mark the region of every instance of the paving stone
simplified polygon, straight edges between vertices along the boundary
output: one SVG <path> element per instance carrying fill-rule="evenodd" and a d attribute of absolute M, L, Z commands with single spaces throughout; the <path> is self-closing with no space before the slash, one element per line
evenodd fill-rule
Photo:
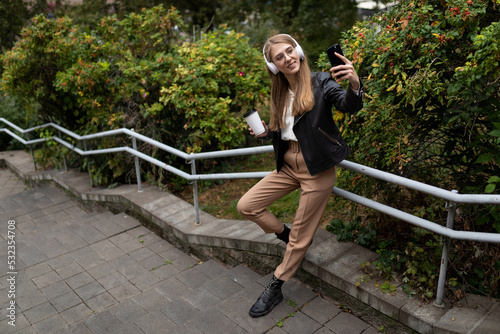
<path fill-rule="evenodd" d="M 113 273 L 117 272 L 115 268 L 108 263 L 106 262 L 95 267 L 91 268 L 87 271 L 93 278 L 97 280 L 106 276 Z"/>
<path fill-rule="evenodd" d="M 272 329 L 265 333 L 268 334 L 287 334 L 284 330 L 279 327 L 276 326 L 272 328 Z"/>
<path fill-rule="evenodd" d="M 75 291 L 82 300 L 85 301 L 92 298 L 97 296 L 106 291 L 106 289 L 101 285 L 97 282 L 94 281 L 75 290 Z"/>
<path fill-rule="evenodd" d="M 92 312 L 87 306 L 86 304 L 82 303 L 79 304 L 74 306 L 60 313 L 61 316 L 67 324 L 71 325 L 88 317 L 91 316 Z"/>
<path fill-rule="evenodd" d="M 439 334 L 448 332 L 450 330 L 456 333 L 469 333 L 475 326 L 475 324 L 479 322 L 487 316 L 488 312 L 495 303 L 494 299 L 489 298 L 482 296 L 467 294 L 466 297 L 461 300 L 461 305 L 454 306 L 445 313 L 434 325 L 434 332 Z"/>
<path fill-rule="evenodd" d="M 72 252 L 71 251 L 71 255 L 75 260 L 77 262 L 86 270 L 88 270 L 105 262 L 100 256 L 89 247 L 85 247 Z"/>
<path fill-rule="evenodd" d="M 212 306 L 218 303 L 222 300 L 221 298 L 212 293 L 203 286 L 192 290 L 184 294 L 183 298 L 200 310 L 204 310 L 208 308 L 212 308 Z"/>
<path fill-rule="evenodd" d="M 135 228 L 126 232 L 128 234 L 135 238 L 143 244 L 141 245 L 148 246 L 159 241 L 164 241 L 161 237 L 152 232 L 145 227 L 144 226 L 140 226 L 140 227 Z"/>
<path fill-rule="evenodd" d="M 114 222 L 115 222 L 122 227 L 125 231 L 128 230 L 135 228 L 142 225 L 137 221 L 137 220 L 130 216 L 126 214 L 122 213 L 118 213 L 112 218 Z"/>
<path fill-rule="evenodd" d="M 105 333 L 111 333 L 117 328 L 124 324 L 117 318 L 108 310 L 105 310 L 101 312 L 84 320 L 85 325 L 90 329 L 92 333 L 98 334 Z"/>
<path fill-rule="evenodd" d="M 110 261 L 109 262 L 112 266 L 122 274 L 129 279 L 139 276 L 146 270 L 140 263 L 132 258 L 127 254 L 121 256 Z"/>
<path fill-rule="evenodd" d="M 99 221 L 94 223 L 91 225 L 101 232 L 107 237 L 110 237 L 123 232 L 124 230 L 121 226 L 111 221 Z"/>
<path fill-rule="evenodd" d="M 25 269 L 25 273 L 26 273 L 28 277 L 33 278 L 52 271 L 52 268 L 45 262 L 38 264 Z"/>
<path fill-rule="evenodd" d="M 171 261 L 173 265 L 182 271 L 183 270 L 188 269 L 198 264 L 198 260 L 184 253 L 176 248 L 171 248 L 162 252 L 158 253 L 163 259 Z"/>
<path fill-rule="evenodd" d="M 244 288 L 226 276 L 220 276 L 208 282 L 204 285 L 208 290 L 222 299 L 226 299 L 240 292 Z"/>
<path fill-rule="evenodd" d="M 89 299 L 85 302 L 92 311 L 93 312 L 99 312 L 109 307 L 118 303 L 118 301 L 112 296 L 107 292 L 104 292 L 94 297 Z"/>
<path fill-rule="evenodd" d="M 199 317 L 193 318 L 192 323 L 201 331 L 205 334 L 221 334 L 221 328 L 224 328 L 227 333 L 237 334 L 241 333 L 242 334 L 246 332 L 243 328 L 239 326 L 224 315 L 216 310 L 208 308 L 208 309 L 205 308 L 201 313 Z"/>
<path fill-rule="evenodd" d="M 135 250 L 129 253 L 130 256 L 134 259 L 138 261 L 141 261 L 150 257 L 156 254 L 150 249 L 146 247 L 142 247 L 142 248 Z"/>
<path fill-rule="evenodd" d="M 126 253 L 118 247 L 112 244 L 112 246 L 108 248 L 106 248 L 102 250 L 97 251 L 100 257 L 106 261 L 110 261 L 124 255 L 126 255 Z"/>
<path fill-rule="evenodd" d="M 89 244 L 92 244 L 102 240 L 106 238 L 106 235 L 105 235 L 97 229 L 92 226 L 91 226 L 85 225 L 87 226 L 78 226 L 74 229 L 74 233 L 75 233 Z"/>
<path fill-rule="evenodd" d="M 25 295 L 25 294 L 17 296 L 16 301 L 16 303 L 23 312 L 27 310 L 31 309 L 36 306 L 44 303 L 48 300 L 47 299 L 42 293 L 38 291 L 35 291 L 30 293 Z M 23 292 L 22 288 L 18 287 L 18 291 L 22 294 Z"/>
<path fill-rule="evenodd" d="M 65 327 L 66 323 L 62 317 L 58 314 L 56 314 L 48 318 L 33 325 L 33 327 L 36 331 L 38 333 L 51 333 L 55 332 L 60 329 Z"/>
<path fill-rule="evenodd" d="M 65 248 L 69 251 L 79 250 L 80 249 L 86 246 L 88 246 L 88 243 L 83 239 L 78 236 L 79 235 L 68 233 L 64 233 L 66 234 L 56 237 L 57 241 Z"/>
<path fill-rule="evenodd" d="M 110 274 L 104 277 L 97 280 L 103 287 L 107 290 L 114 288 L 128 281 L 127 278 L 117 271 L 115 271 Z"/>
<path fill-rule="evenodd" d="M 64 254 L 68 251 L 66 249 L 58 240 L 54 239 L 47 240 L 46 238 L 41 238 L 37 241 L 36 246 L 46 257 L 50 259 Z"/>
<path fill-rule="evenodd" d="M 321 328 L 314 333 L 315 334 L 335 334 L 334 332 L 329 329 L 325 327 L 323 327 Z M 381 333 L 376 333 L 379 334 Z M 364 332 L 363 334 L 365 334 Z M 372 334 L 371 332 L 370 334 Z"/>
<path fill-rule="evenodd" d="M 18 250 L 16 254 L 20 260 L 22 260 L 26 265 L 28 267 L 41 263 L 47 260 L 47 256 L 42 253 L 38 249 L 27 244 L 22 240 L 17 240 L 17 250 Z"/>
<path fill-rule="evenodd" d="M 72 262 L 72 263 L 56 270 L 59 275 L 63 280 L 81 273 L 85 271 L 86 270 L 82 267 L 76 262 Z"/>
<path fill-rule="evenodd" d="M 171 332 L 174 333 L 178 333 L 178 326 L 161 312 L 159 311 L 155 311 L 146 314 L 134 321 L 137 327 L 138 327 L 146 334 L 162 334 Z"/>
<path fill-rule="evenodd" d="M 48 260 L 47 263 L 51 268 L 57 271 L 59 269 L 68 265 L 69 265 L 74 262 L 74 260 L 70 254 L 64 254 L 62 255 L 52 259 Z"/>
<path fill-rule="evenodd" d="M 155 270 L 160 267 L 164 265 L 171 265 L 171 263 L 160 256 L 158 254 L 152 253 L 152 255 L 148 257 L 137 261 L 140 261 L 141 265 L 145 268 L 150 271 Z"/>
<path fill-rule="evenodd" d="M 133 251 L 144 247 L 139 241 L 137 238 L 134 238 L 130 235 L 126 233 L 121 233 L 119 234 L 114 236 L 108 239 L 114 244 L 125 252 L 128 253 Z"/>
<path fill-rule="evenodd" d="M 196 267 L 196 269 L 212 279 L 220 276 L 225 274 L 229 269 L 224 266 L 216 261 L 211 259 L 200 264 Z"/>
<path fill-rule="evenodd" d="M 490 311 L 487 315 L 481 322 L 472 332 L 472 334 L 487 333 L 494 333 L 499 330 L 500 308 L 500 303 L 496 302 L 494 306 L 490 309 Z"/>
<path fill-rule="evenodd" d="M 184 271 L 176 275 L 176 278 L 192 289 L 195 289 L 202 286 L 206 283 L 210 281 L 209 277 L 196 270 L 196 268 L 193 269 Z"/>
<path fill-rule="evenodd" d="M 124 282 L 124 283 L 110 290 L 109 291 L 109 292 L 113 297 L 119 301 L 121 301 L 125 299 L 133 296 L 141 292 L 140 291 L 139 289 L 138 289 L 130 283 L 128 282 Z"/>
<path fill-rule="evenodd" d="M 83 322 L 79 322 L 74 324 L 65 326 L 64 328 L 54 333 L 57 334 L 92 334 L 92 333 Z"/>
<path fill-rule="evenodd" d="M 61 276 L 59 276 L 56 271 L 51 271 L 47 273 L 33 278 L 33 281 L 39 289 L 42 289 L 47 286 L 55 282 L 57 282 L 61 281 Z"/>
<path fill-rule="evenodd" d="M 127 299 L 114 306 L 109 309 L 111 313 L 115 315 L 120 321 L 124 323 L 129 322 L 134 322 L 138 319 L 147 314 L 146 310 L 139 305 L 135 300 L 131 299 Z"/>
<path fill-rule="evenodd" d="M 75 292 L 71 291 L 67 293 L 55 298 L 51 300 L 51 303 L 57 310 L 60 313 L 77 305 L 83 302 L 82 301 L 82 300 Z"/>
<path fill-rule="evenodd" d="M 338 334 L 350 334 L 361 333 L 369 327 L 369 325 L 357 318 L 351 314 L 342 312 L 336 316 L 331 320 L 324 325 L 333 331 Z"/>
<path fill-rule="evenodd" d="M 375 328 L 371 326 L 369 328 L 362 332 L 362 334 L 379 334 L 382 332 L 380 331 Z"/>
<path fill-rule="evenodd" d="M 171 249 L 175 248 L 175 246 L 174 246 L 165 240 L 163 240 L 163 239 L 156 242 L 152 243 L 146 246 L 154 252 L 158 254 Z"/>
<path fill-rule="evenodd" d="M 35 324 L 54 315 L 58 313 L 56 309 L 49 302 L 45 302 L 45 303 L 40 304 L 28 310 L 23 312 L 23 313 L 31 324 Z"/>
<path fill-rule="evenodd" d="M 105 250 L 116 246 L 113 243 L 107 239 L 89 245 L 90 248 L 98 254 L 100 255 L 101 252 Z"/>
<path fill-rule="evenodd" d="M 303 305 L 307 303 L 317 297 L 317 294 L 310 289 L 306 287 L 302 284 L 293 279 L 291 279 L 283 285 L 282 289 L 283 293 L 286 297 L 288 301 L 288 299 L 292 300 L 299 305 Z M 271 280 L 272 274 L 265 280 L 266 284 Z"/>
<path fill-rule="evenodd" d="M 144 309 L 149 312 L 155 310 L 159 309 L 168 303 L 172 301 L 164 296 L 157 290 L 154 288 L 152 288 L 147 290 L 132 297 L 132 299 L 140 305 Z"/>
<path fill-rule="evenodd" d="M 163 313 L 170 319 L 176 323 L 179 327 L 183 327 L 187 323 L 194 318 L 200 317 L 200 312 L 198 308 L 197 308 L 186 300 L 184 298 L 180 297 L 165 304 L 160 310 Z"/>
<path fill-rule="evenodd" d="M 320 297 L 316 297 L 304 306 L 300 311 L 305 314 L 319 323 L 324 324 L 326 323 L 341 312 L 339 308 L 332 302 Z"/>
<path fill-rule="evenodd" d="M 150 271 L 150 272 L 161 280 L 164 280 L 169 278 L 181 272 L 182 271 L 175 266 L 171 264 L 166 264 L 168 265 L 163 265 L 155 269 Z"/>
<path fill-rule="evenodd" d="M 254 318 L 250 317 L 248 313 L 250 309 L 255 301 L 251 302 L 242 299 L 240 295 L 233 295 L 233 296 L 223 301 L 216 306 L 217 310 L 223 314 L 241 327 L 245 329 L 248 333 L 257 334 L 265 333 L 276 324 L 275 318 L 267 317 Z"/>
<path fill-rule="evenodd" d="M 314 333 L 323 326 L 321 324 L 309 317 L 303 313 L 297 312 L 283 321 L 283 330 L 290 334 L 301 334 Z"/>
<path fill-rule="evenodd" d="M 160 279 L 154 275 L 150 272 L 145 272 L 142 274 L 134 278 L 130 279 L 130 282 L 136 287 L 140 290 L 142 291 L 146 290 L 160 282 Z"/>
<path fill-rule="evenodd" d="M 64 281 L 74 290 L 75 290 L 94 281 L 94 279 L 87 272 L 83 272 L 68 278 Z"/>
<path fill-rule="evenodd" d="M 127 322 L 126 324 L 123 324 L 116 328 L 110 333 L 112 334 L 136 334 L 141 332 L 141 331 L 135 324 L 131 322 Z"/>
<path fill-rule="evenodd" d="M 262 278 L 261 277 L 261 276 L 247 267 L 242 265 L 239 265 L 229 270 L 225 275 L 240 285 L 244 287 L 246 287 L 257 281 Z"/>

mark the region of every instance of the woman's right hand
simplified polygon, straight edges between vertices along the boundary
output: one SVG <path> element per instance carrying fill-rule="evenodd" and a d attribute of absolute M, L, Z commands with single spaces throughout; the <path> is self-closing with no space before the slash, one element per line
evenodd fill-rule
<path fill-rule="evenodd" d="M 264 132 L 258 135 L 255 135 L 255 134 L 250 126 L 248 126 L 249 132 L 250 130 L 250 134 L 255 136 L 256 138 L 265 137 L 268 135 L 268 128 L 265 122 L 263 121 L 262 120 L 263 127 L 264 125 L 265 130 Z"/>

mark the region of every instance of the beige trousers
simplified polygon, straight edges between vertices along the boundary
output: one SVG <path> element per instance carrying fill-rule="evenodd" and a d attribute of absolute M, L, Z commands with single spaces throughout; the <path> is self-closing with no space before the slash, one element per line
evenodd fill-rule
<path fill-rule="evenodd" d="M 283 229 L 283 225 L 267 208 L 272 203 L 300 187 L 301 193 L 299 203 L 291 229 L 288 243 L 283 260 L 274 273 L 276 277 L 284 281 L 288 281 L 300 265 L 319 225 L 335 183 L 336 173 L 335 167 L 313 176 L 309 174 L 297 141 L 290 141 L 288 150 L 285 154 L 285 163 L 280 172 L 274 171 L 261 180 L 240 199 L 237 206 L 238 211 L 243 217 L 256 223 L 267 233 L 280 233 Z"/>

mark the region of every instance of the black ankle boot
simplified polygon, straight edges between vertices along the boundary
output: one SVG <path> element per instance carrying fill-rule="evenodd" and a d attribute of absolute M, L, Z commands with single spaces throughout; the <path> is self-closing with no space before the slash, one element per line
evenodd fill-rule
<path fill-rule="evenodd" d="M 271 312 L 274 307 L 280 303 L 283 299 L 283 295 L 281 290 L 281 286 L 283 285 L 284 281 L 278 279 L 273 275 L 271 280 L 256 302 L 251 308 L 249 312 L 249 315 L 254 318 L 260 317 L 266 315 Z"/>
<path fill-rule="evenodd" d="M 288 244 L 289 240 L 290 229 L 284 224 L 283 223 L 284 229 L 281 233 L 276 233 L 274 234 L 278 237 L 277 238 L 283 241 L 287 244 Z"/>
<path fill-rule="evenodd" d="M 274 234 L 278 237 L 277 238 L 285 242 L 285 244 L 288 244 L 289 242 L 289 238 L 290 230 L 284 223 L 284 230 L 280 233 L 276 233 Z M 310 244 L 311 246 L 313 242 L 313 239 Z"/>

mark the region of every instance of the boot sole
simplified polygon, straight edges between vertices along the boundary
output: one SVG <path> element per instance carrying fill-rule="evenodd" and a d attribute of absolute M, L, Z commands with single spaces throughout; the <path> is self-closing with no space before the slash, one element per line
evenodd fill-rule
<path fill-rule="evenodd" d="M 276 301 L 270 308 L 269 310 L 263 312 L 257 313 L 249 312 L 250 317 L 255 318 L 261 317 L 266 315 L 270 313 L 276 305 L 277 305 L 283 301 L 284 297 L 282 295 L 281 298 Z"/>

